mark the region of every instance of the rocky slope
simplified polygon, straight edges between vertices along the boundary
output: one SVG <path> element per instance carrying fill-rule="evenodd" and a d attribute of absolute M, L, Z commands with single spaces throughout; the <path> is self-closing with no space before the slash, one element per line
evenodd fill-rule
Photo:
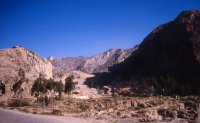
<path fill-rule="evenodd" d="M 120 63 L 130 56 L 135 50 L 137 50 L 138 47 L 136 45 L 134 48 L 126 49 L 128 50 L 116 49 L 111 49 L 101 54 L 96 55 L 89 58 L 88 58 L 80 68 L 80 70 L 91 73 L 97 73 L 106 72 L 108 71 L 108 67 L 109 67 L 115 64 Z"/>
<path fill-rule="evenodd" d="M 95 55 L 91 57 L 82 57 L 84 56 L 76 57 L 64 57 L 60 59 L 56 59 L 55 57 L 50 57 L 49 59 L 54 67 L 55 69 L 55 73 L 59 74 L 63 73 L 67 71 L 78 70 L 88 73 L 95 73 L 104 72 L 108 71 L 108 67 L 121 62 L 132 54 L 132 52 L 136 50 L 137 49 L 137 45 L 136 47 L 129 49 L 125 50 L 119 49 L 111 49 L 101 54 Z"/>
<path fill-rule="evenodd" d="M 110 81 L 117 82 L 115 81 L 122 82 L 120 81 L 128 82 L 128 84 L 132 84 L 145 87 L 148 85 L 154 85 L 158 92 L 163 91 L 168 94 L 172 94 L 172 93 L 185 95 L 192 94 L 200 94 L 199 87 L 200 89 L 200 76 L 199 78 L 200 72 L 200 11 L 196 10 L 192 10 L 190 11 L 185 11 L 179 14 L 176 19 L 168 23 L 162 25 L 158 27 L 149 34 L 143 41 L 139 46 L 138 50 L 133 53 L 132 56 L 127 59 L 122 63 L 115 65 L 110 69 L 111 73 L 98 76 L 98 78 L 101 78 L 103 82 L 107 81 L 108 82 L 103 84 L 110 84 Z"/>
<path fill-rule="evenodd" d="M 6 97 L 10 97 L 12 95 L 11 92 L 12 86 L 16 81 L 18 78 L 18 73 L 19 69 L 22 69 L 25 73 L 25 78 L 27 79 L 27 83 L 24 83 L 24 90 L 28 91 L 34 80 L 38 77 L 40 73 L 44 75 L 45 78 L 52 78 L 52 70 L 53 68 L 51 64 L 48 60 L 43 58 L 29 50 L 22 47 L 17 46 L 9 49 L 4 49 L 0 50 L 0 82 L 1 82 L 6 85 L 7 94 L 10 94 Z"/>

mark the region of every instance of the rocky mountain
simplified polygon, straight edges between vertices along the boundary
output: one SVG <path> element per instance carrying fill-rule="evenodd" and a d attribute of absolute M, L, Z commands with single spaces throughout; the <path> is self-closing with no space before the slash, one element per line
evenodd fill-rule
<path fill-rule="evenodd" d="M 17 46 L 14 47 L 9 49 L 1 49 L 0 52 L 0 84 L 4 86 L 5 85 L 7 92 L 8 90 L 7 96 L 3 96 L 5 97 L 9 97 L 13 96 L 13 91 L 12 93 L 13 85 L 18 81 L 19 77 L 18 73 L 21 70 L 25 72 L 26 83 L 23 83 L 21 87 L 26 91 L 22 91 L 26 96 L 30 95 L 30 91 L 34 80 L 41 74 L 46 78 L 53 78 L 58 81 L 63 80 L 68 76 L 68 75 L 73 73 L 73 71 L 80 71 L 89 73 L 102 72 L 107 71 L 108 67 L 113 65 L 114 64 L 121 62 L 129 56 L 131 55 L 131 53 L 137 49 L 137 47 L 130 49 L 126 50 L 116 49 L 112 49 L 107 51 L 102 54 L 97 55 L 90 57 L 64 57 L 60 59 L 57 59 L 53 57 L 50 57 L 47 61 L 47 59 L 41 57 L 35 53 L 23 47 Z"/>
<path fill-rule="evenodd" d="M 60 59 L 58 59 L 54 57 L 49 57 L 48 59 L 52 64 L 54 68 L 54 75 L 57 76 L 62 76 L 62 74 L 75 70 L 78 70 L 79 66 L 84 63 L 87 58 L 88 57 L 79 56 L 81 57 L 64 57 Z"/>
<path fill-rule="evenodd" d="M 138 50 L 137 50 L 128 58 L 123 62 L 119 64 L 113 66 L 110 70 L 112 72 L 101 74 L 95 78 L 100 80 L 98 81 L 102 84 L 101 82 L 105 82 L 103 84 L 116 84 L 116 82 L 125 84 L 125 83 L 140 87 L 147 88 L 152 85 L 156 88 L 157 92 L 162 92 L 168 94 L 181 94 L 185 95 L 194 94 L 200 94 L 200 38 L 200 11 L 196 10 L 192 10 L 190 11 L 184 11 L 177 16 L 174 20 L 168 23 L 162 25 L 153 30 L 143 41 L 139 46 Z"/>
<path fill-rule="evenodd" d="M 24 83 L 24 90 L 30 90 L 30 88 L 34 80 L 38 77 L 40 73 L 44 75 L 45 78 L 53 78 L 52 71 L 53 68 L 50 62 L 46 59 L 41 57 L 33 52 L 23 47 L 15 46 L 15 47 L 8 49 L 1 49 L 0 52 L 0 82 L 4 84 L 5 84 L 7 92 L 11 92 L 12 86 L 16 81 L 18 78 L 18 73 L 19 69 L 21 69 L 25 72 L 25 76 L 27 80 L 27 83 Z M 7 94 L 12 94 L 10 93 L 9 93 Z"/>
<path fill-rule="evenodd" d="M 130 56 L 135 50 L 137 50 L 138 47 L 136 45 L 134 48 L 126 49 L 128 50 L 116 49 L 111 49 L 101 54 L 96 55 L 89 58 L 80 66 L 80 70 L 90 73 L 97 73 L 108 72 L 108 67 L 109 67 L 115 64 L 120 63 Z"/>
<path fill-rule="evenodd" d="M 79 70 L 88 73 L 93 73 L 106 72 L 108 71 L 108 67 L 113 66 L 111 65 L 119 63 L 121 62 L 132 54 L 132 52 L 136 50 L 137 49 L 137 45 L 136 47 L 129 49 L 125 50 L 119 49 L 111 49 L 101 54 L 95 55 L 91 57 L 82 57 L 84 56 L 76 57 L 64 57 L 60 59 L 56 59 L 55 57 L 49 57 L 49 59 L 54 67 L 55 69 L 55 73 L 60 74 L 64 72 L 76 70 Z"/>

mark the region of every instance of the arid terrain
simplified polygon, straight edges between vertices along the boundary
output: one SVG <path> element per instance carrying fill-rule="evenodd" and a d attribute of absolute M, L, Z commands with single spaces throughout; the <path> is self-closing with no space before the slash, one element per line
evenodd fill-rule
<path fill-rule="evenodd" d="M 28 113 L 44 115 L 56 115 L 68 117 L 77 117 L 83 119 L 95 119 L 100 121 L 111 122 L 121 121 L 126 122 L 155 122 L 155 123 L 162 122 L 172 122 L 176 120 L 179 123 L 195 123 L 198 119 L 198 114 L 200 98 L 191 96 L 189 97 L 179 97 L 175 98 L 169 97 L 136 97 L 132 98 L 128 97 L 127 98 L 123 97 L 119 97 L 111 98 L 112 97 L 93 99 L 77 99 L 69 97 L 64 99 L 56 100 L 51 99 L 51 105 L 47 106 L 48 107 L 43 107 L 41 103 L 39 103 L 35 100 L 29 99 L 13 99 L 6 102 L 1 102 L 0 106 L 3 108 Z"/>
<path fill-rule="evenodd" d="M 63 123 L 67 122 L 76 123 L 81 123 L 85 122 L 94 123 L 138 123 L 142 122 L 155 123 L 200 123 L 200 37 L 200 10 L 190 10 L 181 12 L 175 19 L 154 29 L 140 44 L 128 49 L 111 49 L 99 54 L 89 57 L 79 56 L 81 57 L 63 57 L 58 59 L 54 57 L 44 58 L 32 51 L 24 47 L 19 46 L 15 46 L 11 48 L 0 50 L 0 108 L 0 123 L 13 123 L 18 122 L 22 123 L 33 122 Z"/>

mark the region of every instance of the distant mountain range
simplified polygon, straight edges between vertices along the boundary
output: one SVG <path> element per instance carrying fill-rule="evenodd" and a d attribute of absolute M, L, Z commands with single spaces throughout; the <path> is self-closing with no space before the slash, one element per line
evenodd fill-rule
<path fill-rule="evenodd" d="M 95 55 L 91 57 L 86 57 L 82 56 L 78 57 L 64 57 L 60 59 L 56 59 L 55 57 L 50 57 L 48 58 L 51 62 L 54 67 L 55 72 L 57 73 L 70 71 L 75 70 L 77 70 L 88 73 L 95 73 L 108 72 L 108 67 L 109 67 L 115 64 L 119 63 L 123 61 L 133 53 L 138 47 L 136 45 L 134 48 L 126 49 L 128 50 L 116 49 L 111 49 L 101 54 Z"/>
<path fill-rule="evenodd" d="M 107 72 L 108 68 L 114 64 L 120 63 L 121 62 L 132 54 L 137 48 L 137 47 L 126 50 L 116 49 L 111 49 L 101 54 L 96 55 L 91 57 L 64 57 L 60 59 L 57 59 L 53 57 L 49 57 L 48 59 L 43 58 L 37 54 L 23 47 L 19 46 L 14 46 L 13 48 L 3 49 L 0 50 L 0 83 L 4 83 L 2 84 L 5 85 L 7 92 L 7 96 L 3 96 L 6 97 L 11 97 L 13 94 L 12 89 L 12 85 L 19 79 L 18 74 L 19 70 L 22 69 L 25 73 L 27 81 L 27 82 L 22 85 L 23 91 L 24 89 L 23 93 L 25 96 L 30 95 L 30 90 L 34 81 L 39 75 L 40 74 L 44 75 L 45 78 L 53 78 L 56 80 L 65 79 L 66 76 L 73 73 L 73 71 L 80 71 L 88 73 L 92 73 Z M 82 73 L 80 72 L 75 72 L 78 73 Z"/>

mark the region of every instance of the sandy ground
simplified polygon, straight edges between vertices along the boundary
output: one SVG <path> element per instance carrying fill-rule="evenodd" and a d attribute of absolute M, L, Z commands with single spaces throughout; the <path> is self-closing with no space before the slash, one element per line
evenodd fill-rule
<path fill-rule="evenodd" d="M 78 92 L 78 95 L 74 94 L 76 95 L 73 95 L 73 98 L 84 99 L 88 99 L 92 97 L 93 98 L 97 98 L 101 97 L 100 93 L 99 95 L 97 89 L 93 88 L 89 88 L 85 83 L 86 79 L 89 78 L 93 77 L 95 75 L 86 73 L 79 71 L 70 71 L 72 72 L 65 73 L 65 75 L 59 78 L 59 77 L 54 80 L 60 81 L 61 80 L 63 81 L 61 82 L 65 82 L 66 77 L 70 75 L 74 75 L 75 79 L 74 78 L 74 82 L 77 82 L 76 86 L 75 84 L 75 89 L 74 91 Z"/>

